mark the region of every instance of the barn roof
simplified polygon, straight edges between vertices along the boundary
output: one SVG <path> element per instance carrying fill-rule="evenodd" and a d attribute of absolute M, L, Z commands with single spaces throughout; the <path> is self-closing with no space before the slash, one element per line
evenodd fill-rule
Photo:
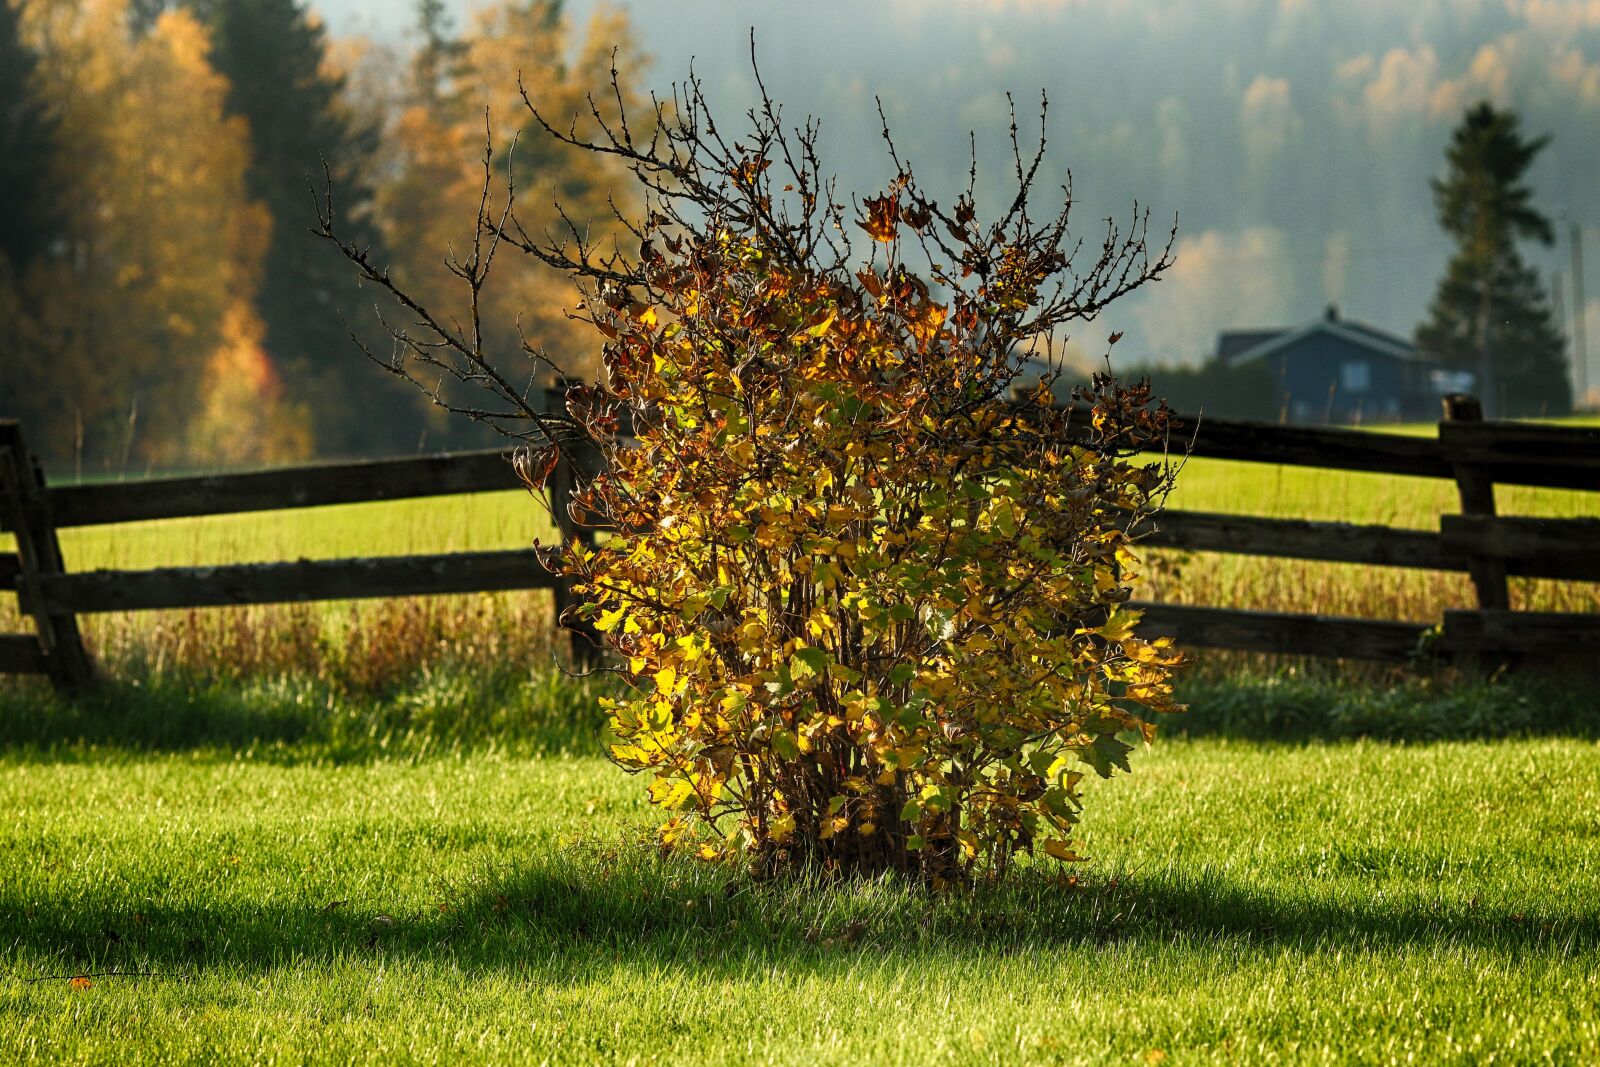
<path fill-rule="evenodd" d="M 1416 348 L 1409 341 L 1367 324 L 1339 319 L 1331 308 L 1329 314 L 1297 327 L 1278 330 L 1236 331 L 1219 335 L 1217 358 L 1226 364 L 1240 364 L 1266 357 L 1319 333 L 1327 334 L 1382 355 L 1405 360 L 1417 360 L 1421 358 Z"/>

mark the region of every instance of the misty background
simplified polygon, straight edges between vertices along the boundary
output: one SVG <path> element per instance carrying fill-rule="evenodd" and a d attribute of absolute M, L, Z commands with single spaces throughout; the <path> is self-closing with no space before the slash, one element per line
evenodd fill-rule
<path fill-rule="evenodd" d="M 1594 176 L 1600 172 L 1600 0 L 1206 0 L 902 0 L 773 4 L 718 0 L 568 1 L 569 18 L 582 27 L 600 6 L 624 12 L 640 47 L 652 59 L 642 83 L 663 90 L 694 65 L 725 124 L 756 99 L 747 38 L 753 26 L 766 85 L 796 120 L 808 112 L 823 120 L 823 149 L 844 190 L 869 193 L 890 179 L 872 99 L 881 97 L 901 148 L 926 186 L 949 193 L 965 184 L 969 129 L 978 131 L 980 198 L 1005 195 L 1007 91 L 1015 96 L 1025 136 L 1034 129 L 1039 91 L 1049 93 L 1050 164 L 1074 176 L 1079 233 L 1092 237 L 1107 214 L 1124 220 L 1134 198 L 1152 209 L 1152 227 L 1178 219 L 1177 266 L 1161 283 L 1132 297 L 1073 339 L 1080 357 L 1098 358 L 1109 332 L 1125 330 L 1118 363 L 1193 363 L 1212 352 L 1219 329 L 1298 324 L 1335 302 L 1344 315 L 1408 337 L 1422 316 L 1452 248 L 1435 221 L 1427 180 L 1443 171 L 1443 148 L 1466 107 L 1482 98 L 1520 111 L 1525 132 L 1552 138 L 1530 174 L 1540 208 L 1557 222 L 1558 245 L 1523 250 L 1547 277 L 1570 324 L 1568 222 L 1583 226 L 1592 253 L 1600 247 Z M 411 6 L 375 0 L 319 0 L 332 33 L 399 42 L 414 22 Z M 1600 342 L 1600 296 L 1585 302 L 1592 369 Z M 458 26 L 470 23 L 472 3 L 450 0 Z M 1598 261 L 1588 271 L 1591 294 L 1600 278 Z"/>
<path fill-rule="evenodd" d="M 1203 366 L 1222 332 L 1299 326 L 1336 304 L 1343 319 L 1411 339 L 1455 250 L 1437 222 L 1429 181 L 1445 172 L 1444 148 L 1468 109 L 1484 100 L 1520 115 L 1520 137 L 1549 139 L 1526 178 L 1558 241 L 1520 249 L 1554 299 L 1556 329 L 1525 271 L 1516 275 L 1542 331 L 1512 333 L 1495 362 L 1526 383 L 1516 358 L 1538 351 L 1544 383 L 1524 414 L 1565 412 L 1558 347 L 1581 311 L 1590 343 L 1587 404 L 1600 408 L 1600 296 L 1578 300 L 1571 273 L 1572 235 L 1588 236 L 1591 291 L 1600 293 L 1600 216 L 1590 190 L 1600 167 L 1600 0 L 1350 0 L 1336 5 L 1300 0 L 893 0 L 875 4 L 647 0 L 0 0 L 0 417 L 22 419 L 31 445 L 57 468 L 85 474 L 284 463 L 315 456 L 394 454 L 497 444 L 492 431 L 449 415 L 420 390 L 377 369 L 414 317 L 315 234 L 319 204 L 333 206 L 337 233 L 439 322 L 482 322 L 482 346 L 499 365 L 543 388 L 556 376 L 523 358 L 524 342 L 546 350 L 565 375 L 596 373 L 597 338 L 570 315 L 572 281 L 528 256 L 500 256 L 476 307 L 447 258 L 471 251 L 483 189 L 484 110 L 495 127 L 491 207 L 515 181 L 518 218 L 534 232 L 563 225 L 556 201 L 601 244 L 624 235 L 611 210 L 641 211 L 638 188 L 612 155 L 563 149 L 536 127 L 519 94 L 519 79 L 544 114 L 594 136 L 586 94 L 614 113 L 608 81 L 614 45 L 627 109 L 637 114 L 695 69 L 723 130 L 735 136 L 759 95 L 749 50 L 752 31 L 766 85 L 791 124 L 820 119 L 822 162 L 845 199 L 875 195 L 896 177 L 881 137 L 878 100 L 920 185 L 947 204 L 967 184 L 969 131 L 976 133 L 979 215 L 1001 214 L 1013 193 L 1009 93 L 1027 154 L 1036 142 L 1041 93 L 1048 94 L 1048 159 L 1035 193 L 1073 177 L 1075 235 L 1097 250 L 1109 215 L 1127 232 L 1137 202 L 1158 246 L 1176 219 L 1175 266 L 1058 346 L 1075 378 L 1098 363 L 1117 332 L 1116 371 L 1152 370 L 1157 391 L 1185 409 L 1250 418 L 1399 419 L 1398 398 L 1366 381 L 1344 387 L 1360 403 L 1336 405 L 1332 384 L 1311 396 L 1263 363 Z"/>

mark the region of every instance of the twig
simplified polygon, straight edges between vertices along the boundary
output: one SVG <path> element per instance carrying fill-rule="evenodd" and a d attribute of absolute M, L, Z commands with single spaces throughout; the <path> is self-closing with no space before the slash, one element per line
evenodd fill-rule
<path fill-rule="evenodd" d="M 192 976 L 188 975 L 149 971 L 129 971 L 114 970 L 110 971 L 65 973 L 48 975 L 19 979 L 26 984 L 54 981 L 111 977 L 158 978 L 182 981 L 189 980 Z"/>

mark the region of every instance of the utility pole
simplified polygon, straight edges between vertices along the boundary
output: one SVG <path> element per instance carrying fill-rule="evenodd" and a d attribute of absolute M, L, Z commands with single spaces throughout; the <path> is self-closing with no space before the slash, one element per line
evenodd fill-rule
<path fill-rule="evenodd" d="M 1579 405 L 1586 403 L 1589 389 L 1588 378 L 1588 360 L 1585 330 L 1586 306 L 1583 274 L 1582 229 L 1574 220 L 1569 227 L 1571 252 L 1573 292 L 1572 314 L 1577 400 Z"/>
<path fill-rule="evenodd" d="M 1570 336 L 1565 306 L 1566 300 L 1565 292 L 1566 280 L 1562 272 L 1558 270 L 1551 271 L 1550 285 L 1553 313 L 1557 327 L 1565 338 Z"/>

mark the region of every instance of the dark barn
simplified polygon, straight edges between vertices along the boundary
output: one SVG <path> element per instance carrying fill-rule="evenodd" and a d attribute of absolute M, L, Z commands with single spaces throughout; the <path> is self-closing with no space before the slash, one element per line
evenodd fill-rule
<path fill-rule="evenodd" d="M 1409 341 L 1366 324 L 1340 319 L 1336 308 L 1330 307 L 1324 317 L 1300 326 L 1278 329 L 1228 332 L 1219 335 L 1216 360 L 1233 367 L 1262 360 L 1278 383 L 1278 395 L 1287 421 L 1298 423 L 1337 423 L 1425 421 L 1436 418 L 1441 394 L 1468 386 L 1423 357 Z"/>

